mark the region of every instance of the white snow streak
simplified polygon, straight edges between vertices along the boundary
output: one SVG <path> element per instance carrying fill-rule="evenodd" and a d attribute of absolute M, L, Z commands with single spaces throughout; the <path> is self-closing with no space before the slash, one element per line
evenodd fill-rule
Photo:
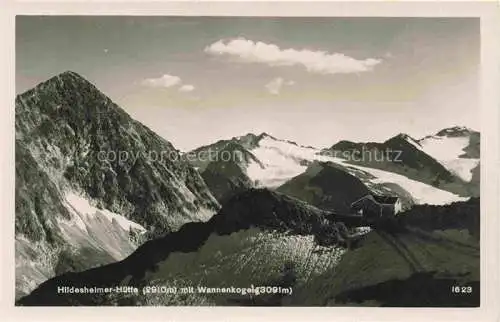
<path fill-rule="evenodd" d="M 124 230 L 128 231 L 132 228 L 143 232 L 147 230 L 144 227 L 137 223 L 133 222 L 121 215 L 117 214 L 105 209 L 101 210 L 91 205 L 88 200 L 74 193 L 71 192 L 66 194 L 66 200 L 71 206 L 80 216 L 80 218 L 75 218 L 75 223 L 79 228 L 86 230 L 85 219 L 88 217 L 103 217 L 111 222 L 116 221 Z"/>

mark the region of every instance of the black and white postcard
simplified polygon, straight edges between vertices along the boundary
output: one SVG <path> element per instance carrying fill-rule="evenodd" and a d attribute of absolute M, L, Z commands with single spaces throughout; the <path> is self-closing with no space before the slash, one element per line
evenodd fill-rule
<path fill-rule="evenodd" d="M 482 272 L 485 216 L 497 217 L 498 173 L 496 120 L 485 124 L 484 78 L 481 17 L 470 15 L 314 15 L 180 14 L 144 13 L 114 14 L 99 13 L 15 14 L 15 85 L 12 132 L 13 187 L 12 225 L 14 231 L 15 307 L 32 306 L 293 307 L 484 308 L 486 289 Z"/>

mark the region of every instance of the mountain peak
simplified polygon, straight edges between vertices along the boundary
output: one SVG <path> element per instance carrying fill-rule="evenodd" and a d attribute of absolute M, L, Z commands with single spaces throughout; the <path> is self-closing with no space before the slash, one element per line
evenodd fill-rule
<path fill-rule="evenodd" d="M 407 140 L 407 139 L 411 137 L 408 134 L 404 133 L 400 133 L 396 135 L 395 138 L 398 138 Z"/>
<path fill-rule="evenodd" d="M 73 71 L 69 70 L 67 70 L 49 79 L 45 82 L 42 83 L 62 82 L 64 83 L 68 82 L 87 83 L 91 84 L 92 83 L 79 74 Z"/>
<path fill-rule="evenodd" d="M 446 128 L 440 131 L 435 135 L 437 136 L 465 136 L 470 134 L 475 131 L 471 129 L 464 126 L 455 126 L 447 128 Z"/>
<path fill-rule="evenodd" d="M 70 70 L 66 70 L 58 75 L 60 77 L 68 77 L 84 79 L 82 76 L 75 72 Z"/>
<path fill-rule="evenodd" d="M 247 149 L 251 149 L 256 147 L 258 146 L 260 141 L 265 138 L 270 138 L 276 140 L 276 138 L 272 137 L 272 136 L 265 132 L 263 132 L 257 135 L 253 133 L 248 133 L 244 135 L 237 137 L 233 137 L 233 139 L 232 140 L 237 142 Z"/>
<path fill-rule="evenodd" d="M 265 137 L 270 138 L 276 139 L 274 137 L 269 134 L 265 132 L 263 132 L 257 136 L 261 139 L 263 138 L 267 138 Z"/>
<path fill-rule="evenodd" d="M 404 141 L 413 145 L 417 148 L 420 148 L 420 143 L 412 137 L 405 133 L 399 133 L 399 134 L 388 140 L 386 142 L 398 140 L 400 140 Z"/>
<path fill-rule="evenodd" d="M 48 79 L 38 84 L 25 92 L 18 95 L 18 97 L 25 97 L 39 94 L 40 92 L 51 93 L 51 96 L 65 97 L 74 96 L 81 92 L 88 92 L 99 93 L 101 97 L 104 96 L 95 85 L 79 74 L 73 71 L 67 70 Z"/>

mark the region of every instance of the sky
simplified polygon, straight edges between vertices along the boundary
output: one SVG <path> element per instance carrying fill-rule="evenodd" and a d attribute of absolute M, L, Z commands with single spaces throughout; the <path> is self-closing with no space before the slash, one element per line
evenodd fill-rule
<path fill-rule="evenodd" d="M 323 18 L 224 17 L 18 16 L 16 20 L 16 92 L 20 93 L 59 73 L 70 70 L 82 75 L 132 116 L 184 151 L 242 134 L 267 132 L 273 136 L 321 148 L 330 146 L 341 140 L 364 141 L 383 141 L 401 132 L 419 138 L 447 127 L 459 125 L 479 130 L 479 94 L 480 35 L 479 20 L 475 18 Z"/>

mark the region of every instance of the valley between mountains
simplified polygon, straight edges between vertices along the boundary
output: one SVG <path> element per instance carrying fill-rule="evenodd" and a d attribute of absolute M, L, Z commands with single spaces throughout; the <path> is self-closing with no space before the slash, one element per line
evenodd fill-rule
<path fill-rule="evenodd" d="M 179 151 L 171 143 L 131 117 L 90 82 L 69 70 L 16 97 L 16 183 L 15 192 L 16 304 L 41 306 L 82 305 L 359 306 L 409 306 L 466 307 L 479 305 L 480 133 L 462 126 L 453 126 L 419 139 L 402 133 L 382 142 L 362 142 L 340 141 L 324 148 L 306 146 L 266 133 L 250 133 L 220 140 L 192 151 Z M 277 286 L 294 290 L 291 294 L 263 294 L 259 295 L 219 293 L 160 294 L 108 293 L 60 293 L 58 287 L 98 287 L 133 286 L 141 289 L 154 286 L 198 287 L 248 287 L 253 286 Z M 352 216 L 351 204 L 370 194 L 398 197 L 402 210 L 393 217 L 373 221 L 361 216 Z M 102 158 L 123 150 L 136 157 L 125 160 Z M 451 291 L 454 286 L 471 287 L 471 294 L 456 294 Z M 152 153 L 168 157 L 151 159 Z"/>

